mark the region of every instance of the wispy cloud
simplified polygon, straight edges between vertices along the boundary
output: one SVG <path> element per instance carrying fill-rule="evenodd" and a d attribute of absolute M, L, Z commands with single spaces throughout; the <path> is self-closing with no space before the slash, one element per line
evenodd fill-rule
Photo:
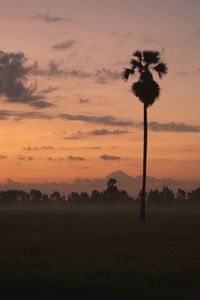
<path fill-rule="evenodd" d="M 47 88 L 42 90 L 41 93 L 48 94 L 58 90 L 60 88 L 56 86 L 51 86 L 50 84 Z"/>
<path fill-rule="evenodd" d="M 52 48 L 55 50 L 65 50 L 71 48 L 76 42 L 76 41 L 72 39 L 68 39 L 68 40 L 58 43 L 55 44 Z"/>
<path fill-rule="evenodd" d="M 78 156 L 69 155 L 68 157 L 48 157 L 48 159 L 46 160 L 54 162 L 69 161 L 76 161 L 74 162 L 81 161 L 85 161 L 86 159 L 84 157 Z"/>
<path fill-rule="evenodd" d="M 79 156 L 73 156 L 71 155 L 67 158 L 71 161 L 84 161 L 87 160 L 83 157 Z"/>
<path fill-rule="evenodd" d="M 22 148 L 23 151 L 38 151 L 47 150 L 47 151 L 51 150 L 55 150 L 57 148 L 53 146 L 37 146 L 31 147 L 30 146 Z"/>
<path fill-rule="evenodd" d="M 103 155 L 102 156 L 101 154 L 100 159 L 106 161 L 112 161 L 119 160 L 122 158 L 118 156 L 109 155 L 105 154 Z"/>
<path fill-rule="evenodd" d="M 128 131 L 126 130 L 118 130 L 120 129 L 113 130 L 109 130 L 104 128 L 102 129 L 97 129 L 86 132 L 81 131 L 77 131 L 77 132 L 72 134 L 68 136 L 65 136 L 64 139 L 68 140 L 72 140 L 88 138 L 98 136 L 115 135 L 120 135 L 128 133 Z"/>
<path fill-rule="evenodd" d="M 70 18 L 63 17 L 57 16 L 53 16 L 47 13 L 43 14 L 39 13 L 35 15 L 31 18 L 38 21 L 42 21 L 46 23 L 50 23 L 63 22 L 69 21 L 72 19 Z"/>
<path fill-rule="evenodd" d="M 88 98 L 79 98 L 78 102 L 81 104 L 84 104 L 89 103 L 92 101 Z"/>
<path fill-rule="evenodd" d="M 0 160 L 5 160 L 7 157 L 4 155 L 0 155 Z"/>
<path fill-rule="evenodd" d="M 134 125 L 133 124 L 133 122 L 129 120 L 122 120 L 115 117 L 111 115 L 98 116 L 94 116 L 82 114 L 72 115 L 74 114 L 67 114 L 61 113 L 63 114 L 59 114 L 59 118 L 60 118 L 64 120 L 77 121 L 83 121 L 83 122 L 99 124 L 116 126 L 120 126 L 125 127 Z"/>
<path fill-rule="evenodd" d="M 55 77 L 71 77 L 83 79 L 83 78 L 88 79 L 94 79 L 94 81 L 100 84 L 107 84 L 110 82 L 118 80 L 121 78 L 121 72 L 102 67 L 93 71 L 88 71 L 84 70 L 81 68 L 75 67 L 70 69 L 66 67 L 67 68 L 63 68 L 60 63 L 53 60 L 51 60 L 46 67 L 41 67 L 36 61 L 32 69 L 32 74 L 40 76 Z"/>
<path fill-rule="evenodd" d="M 111 126 L 130 127 L 138 129 L 143 129 L 143 122 L 134 122 L 130 120 L 121 120 L 114 116 L 110 115 L 96 116 L 92 115 L 80 114 L 66 114 L 62 113 L 56 115 L 48 113 L 43 113 L 39 111 L 18 111 L 4 110 L 0 110 L 0 121 L 5 121 L 9 119 L 12 119 L 16 121 L 20 121 L 25 119 L 40 120 L 45 120 L 60 119 L 64 121 L 78 121 L 87 123 L 91 123 L 101 125 Z M 200 133 L 200 125 L 188 125 L 190 124 L 172 122 L 166 123 L 160 123 L 155 121 L 149 123 L 149 130 L 159 132 L 187 132 Z M 87 132 L 79 131 L 72 135 L 64 138 L 67 139 L 78 139 L 87 136 L 110 135 L 125 134 L 129 132 L 127 130 L 117 129 L 110 130 L 102 128 L 104 129 L 96 129 Z"/>
<path fill-rule="evenodd" d="M 43 145 L 45 146 L 34 146 L 30 147 L 32 146 L 23 147 L 22 150 L 25 151 L 44 151 L 59 150 L 63 151 L 78 150 L 101 150 L 101 147 L 99 146 L 92 146 L 76 147 L 72 147 L 58 146 L 58 147 L 46 145 L 47 146 Z"/>
<path fill-rule="evenodd" d="M 25 161 L 29 162 L 34 160 L 35 158 L 32 156 L 25 156 L 19 155 L 18 159 L 21 161 Z"/>
<path fill-rule="evenodd" d="M 109 130 L 104 128 L 102 129 L 96 129 L 88 132 L 89 135 L 97 136 L 114 135 L 119 135 L 128 133 L 128 131 L 126 130 L 118 130 L 120 129 L 113 130 Z"/>
<path fill-rule="evenodd" d="M 160 131 L 180 132 L 200 132 L 200 126 L 196 126 L 188 125 L 184 123 L 174 123 L 176 122 L 166 123 L 150 122 L 149 125 L 149 129 L 153 131 L 162 132 Z"/>
<path fill-rule="evenodd" d="M 10 118 L 15 120 L 16 121 L 20 121 L 24 119 L 36 119 L 34 120 L 40 119 L 49 120 L 54 118 L 53 116 L 47 113 L 43 113 L 35 111 L 29 111 L 25 112 L 19 111 L 1 110 L 0 111 L 0 120 L 6 120 L 10 119 Z"/>

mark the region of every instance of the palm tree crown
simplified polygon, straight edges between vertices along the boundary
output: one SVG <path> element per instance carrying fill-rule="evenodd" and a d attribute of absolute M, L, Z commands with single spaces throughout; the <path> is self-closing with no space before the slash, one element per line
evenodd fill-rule
<path fill-rule="evenodd" d="M 158 84 L 154 79 L 152 73 L 153 71 L 157 72 L 157 73 L 160 78 L 167 73 L 167 67 L 165 63 L 161 62 L 160 53 L 159 51 L 148 51 L 150 50 L 140 51 L 138 50 L 133 53 L 133 57 L 130 62 L 131 68 L 125 68 L 122 77 L 126 82 L 130 76 L 137 74 L 139 75 L 139 80 L 131 85 L 131 90 L 134 95 L 139 98 L 140 101 L 147 107 L 153 104 L 160 94 L 160 88 Z"/>

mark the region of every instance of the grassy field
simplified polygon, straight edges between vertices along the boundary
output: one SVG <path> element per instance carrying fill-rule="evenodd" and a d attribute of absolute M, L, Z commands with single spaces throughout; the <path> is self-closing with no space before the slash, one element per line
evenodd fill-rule
<path fill-rule="evenodd" d="M 146 224 L 139 223 L 136 212 L 126 211 L 85 211 L 49 210 L 0 210 L 0 293 L 5 295 L 2 299 L 18 296 L 22 299 L 111 299 L 146 299 L 163 300 L 167 299 L 186 300 L 200 299 L 200 213 L 171 213 L 151 213 Z"/>

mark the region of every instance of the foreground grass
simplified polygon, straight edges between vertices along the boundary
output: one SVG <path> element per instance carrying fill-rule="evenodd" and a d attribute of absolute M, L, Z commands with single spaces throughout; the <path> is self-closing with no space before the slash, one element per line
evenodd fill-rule
<path fill-rule="evenodd" d="M 0 212 L 0 287 L 1 295 L 6 295 L 6 299 L 18 296 L 22 299 L 131 299 L 187 300 L 200 299 L 200 214 L 156 214 L 150 216 L 146 224 L 138 223 L 138 217 L 130 212 L 76 211 L 72 212 L 64 210 L 38 210 L 34 211 L 28 210 L 5 210 Z"/>

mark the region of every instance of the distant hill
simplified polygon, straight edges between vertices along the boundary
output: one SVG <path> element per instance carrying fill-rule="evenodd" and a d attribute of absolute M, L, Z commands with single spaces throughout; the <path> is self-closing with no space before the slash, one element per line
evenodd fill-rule
<path fill-rule="evenodd" d="M 48 183 L 25 183 L 17 182 L 9 178 L 4 184 L 0 184 L 0 190 L 16 189 L 20 190 L 29 191 L 32 189 L 38 189 L 45 193 L 49 194 L 56 190 L 66 195 L 73 191 L 80 192 L 84 191 L 89 193 L 95 189 L 101 191 L 106 188 L 106 183 L 109 178 L 115 178 L 117 181 L 117 185 L 120 189 L 124 189 L 131 195 L 137 196 L 141 188 L 142 176 L 133 177 L 127 174 L 120 170 L 111 173 L 104 178 L 97 178 L 91 179 L 87 178 L 83 179 L 79 178 L 70 183 L 65 182 L 61 183 L 52 182 Z M 160 179 L 152 177 L 147 177 L 147 191 L 151 189 L 162 189 L 163 186 L 167 186 L 171 189 L 175 191 L 179 188 L 189 191 L 196 188 L 200 186 L 200 182 L 192 182 L 176 181 L 170 178 L 166 179 Z"/>

